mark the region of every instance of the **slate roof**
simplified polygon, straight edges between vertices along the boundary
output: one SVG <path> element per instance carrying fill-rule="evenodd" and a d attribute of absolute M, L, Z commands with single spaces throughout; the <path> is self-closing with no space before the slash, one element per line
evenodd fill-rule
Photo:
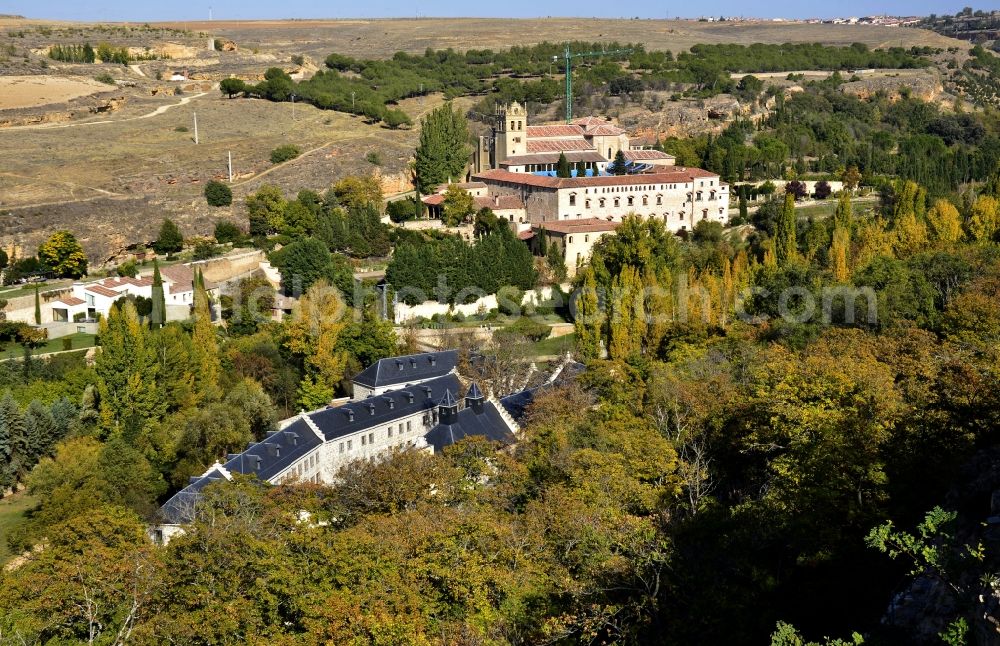
<path fill-rule="evenodd" d="M 250 444 L 246 450 L 239 454 L 231 454 L 224 467 L 231 472 L 256 475 L 259 480 L 264 481 L 274 477 L 312 451 L 323 443 L 319 436 L 310 428 L 307 422 L 300 417 L 286 428 L 269 434 L 263 441 Z"/>
<path fill-rule="evenodd" d="M 409 383 L 441 377 L 453 371 L 457 367 L 458 353 L 454 350 L 435 352 L 382 359 L 364 370 L 354 377 L 353 382 L 371 388 L 378 388 Z"/>
<path fill-rule="evenodd" d="M 485 402 L 482 408 L 482 412 L 478 413 L 471 407 L 465 408 L 458 412 L 455 424 L 439 424 L 432 429 L 424 436 L 426 440 L 434 449 L 436 453 L 464 438 L 472 436 L 483 436 L 491 440 L 508 444 L 514 442 L 514 436 L 507 424 L 493 402 Z"/>
<path fill-rule="evenodd" d="M 526 390 L 500 399 L 500 403 L 507 411 L 515 421 L 519 422 L 524 418 L 527 408 L 534 400 L 535 394 L 535 390 Z"/>
<path fill-rule="evenodd" d="M 167 524 L 180 524 L 192 522 L 194 518 L 196 506 L 202 490 L 210 484 L 229 479 L 227 474 L 217 468 L 212 468 L 200 477 L 192 478 L 190 484 L 170 498 L 159 510 L 159 516 Z"/>
<path fill-rule="evenodd" d="M 334 408 L 329 408 L 309 414 L 309 418 L 313 421 L 323 434 L 326 441 L 331 441 L 365 429 L 390 424 L 396 420 L 435 408 L 439 399 L 445 395 L 446 389 L 456 393 L 461 385 L 456 374 L 449 374 L 442 377 L 396 390 L 393 390 Z"/>

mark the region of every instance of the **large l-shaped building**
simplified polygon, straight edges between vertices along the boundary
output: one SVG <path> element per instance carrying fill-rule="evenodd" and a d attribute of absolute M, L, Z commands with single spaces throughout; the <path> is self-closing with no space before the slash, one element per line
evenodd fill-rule
<path fill-rule="evenodd" d="M 262 441 L 250 443 L 243 452 L 230 454 L 224 463 L 216 462 L 201 475 L 190 478 L 189 485 L 171 497 L 160 509 L 158 522 L 151 531 L 155 541 L 166 542 L 194 519 L 203 488 L 213 483 L 232 479 L 233 474 L 247 474 L 272 484 L 298 482 L 333 483 L 342 467 L 355 460 L 379 458 L 395 450 L 416 450 L 436 453 L 467 436 L 482 436 L 497 442 L 512 443 L 519 429 L 515 416 L 522 414 L 525 397 L 530 398 L 530 390 L 499 399 L 486 396 L 474 382 L 461 396 L 462 384 L 457 373 L 458 351 L 451 350 L 382 359 L 357 375 L 354 380 L 354 397 L 346 404 L 303 413 L 283 423 Z"/>

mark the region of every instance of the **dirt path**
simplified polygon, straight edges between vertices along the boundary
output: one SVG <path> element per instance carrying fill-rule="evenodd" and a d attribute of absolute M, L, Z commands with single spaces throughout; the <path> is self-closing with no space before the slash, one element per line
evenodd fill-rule
<path fill-rule="evenodd" d="M 33 182 L 38 182 L 68 186 L 72 189 L 82 189 L 96 192 L 102 194 L 91 199 L 97 199 L 100 197 L 122 197 L 123 194 L 99 188 L 81 185 L 73 182 L 45 179 L 41 179 L 9 172 L 0 172 L 0 175 L 29 180 Z M 86 198 L 70 200 L 70 202 L 81 201 Z M 28 205 L 32 207 L 37 205 Z"/>
<path fill-rule="evenodd" d="M 161 115 L 165 113 L 173 108 L 185 105 L 193 100 L 206 96 L 218 88 L 216 84 L 211 90 L 194 95 L 183 97 L 176 103 L 161 106 L 150 112 L 142 115 L 120 119 L 108 119 L 104 120 L 62 124 L 40 124 L 0 128 L 0 133 L 11 131 L 24 130 L 39 130 L 89 126 L 101 124 L 118 123 L 146 119 Z"/>

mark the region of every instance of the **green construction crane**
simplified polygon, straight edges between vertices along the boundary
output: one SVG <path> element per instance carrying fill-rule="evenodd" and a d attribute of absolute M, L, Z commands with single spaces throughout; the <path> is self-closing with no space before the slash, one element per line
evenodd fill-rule
<path fill-rule="evenodd" d="M 620 49 L 594 52 L 572 53 L 568 44 L 564 52 L 565 68 L 566 117 L 567 124 L 572 122 L 572 60 L 576 58 L 593 57 L 620 54 L 630 54 L 634 50 L 628 49 Z M 558 60 L 557 55 L 552 61 Z"/>

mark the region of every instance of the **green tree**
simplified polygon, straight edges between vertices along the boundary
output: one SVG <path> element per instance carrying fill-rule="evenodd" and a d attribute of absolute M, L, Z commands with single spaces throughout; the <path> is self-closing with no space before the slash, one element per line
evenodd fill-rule
<path fill-rule="evenodd" d="M 383 194 L 380 179 L 373 175 L 349 176 L 337 181 L 331 188 L 337 205 L 344 207 L 347 211 L 368 207 L 373 207 L 381 213 L 383 202 Z"/>
<path fill-rule="evenodd" d="M 556 176 L 560 178 L 568 178 L 572 177 L 572 168 L 564 153 L 560 152 L 556 167 Z"/>
<path fill-rule="evenodd" d="M 797 245 L 795 199 L 793 193 L 786 193 L 785 203 L 776 226 L 775 239 L 775 246 L 778 263 L 782 266 L 788 263 L 797 256 Z"/>
<path fill-rule="evenodd" d="M 475 208 L 474 199 L 470 193 L 454 184 L 450 184 L 445 193 L 442 218 L 444 224 L 448 226 L 458 226 L 474 213 Z"/>
<path fill-rule="evenodd" d="M 221 244 L 231 243 L 234 245 L 238 245 L 242 243 L 244 239 L 244 233 L 236 224 L 227 220 L 221 220 L 216 223 L 213 235 L 217 242 Z"/>
<path fill-rule="evenodd" d="M 246 91 L 246 84 L 242 79 L 227 78 L 220 81 L 220 91 L 224 94 L 231 98 Z"/>
<path fill-rule="evenodd" d="M 72 278 L 79 278 L 85 275 L 87 271 L 87 256 L 73 234 L 68 231 L 61 230 L 55 232 L 44 242 L 38 247 L 38 259 L 42 263 L 59 277 Z"/>
<path fill-rule="evenodd" d="M 41 307 L 40 300 L 39 287 L 36 285 L 34 289 L 34 320 L 36 325 L 41 325 Z"/>
<path fill-rule="evenodd" d="M 287 294 L 300 294 L 306 292 L 318 281 L 322 279 L 344 291 L 345 295 L 349 298 L 352 291 L 353 278 L 350 269 L 339 255 L 336 261 L 324 243 L 314 238 L 305 238 L 295 242 L 272 254 L 272 259 L 282 276 L 282 287 Z"/>
<path fill-rule="evenodd" d="M 132 303 L 126 302 L 121 306 L 112 308 L 107 318 L 102 319 L 100 326 L 101 347 L 95 361 L 98 391 L 100 395 L 100 413 L 103 435 L 124 435 L 134 441 L 149 420 L 156 419 L 162 410 L 162 405 L 156 388 L 157 366 L 149 338 L 149 332 L 142 324 Z"/>
<path fill-rule="evenodd" d="M 281 189 L 272 185 L 265 185 L 246 198 L 246 204 L 249 220 L 249 231 L 251 236 L 264 236 L 274 233 L 282 228 L 284 214 L 287 202 Z"/>
<path fill-rule="evenodd" d="M 158 261 L 154 259 L 153 281 L 151 297 L 152 301 L 151 319 L 151 324 L 154 329 L 161 327 L 166 321 L 166 305 L 164 288 L 161 274 L 158 265 Z"/>
<path fill-rule="evenodd" d="M 469 136 L 467 122 L 461 113 L 449 103 L 434 110 L 422 119 L 419 143 L 416 150 L 415 167 L 418 191 L 425 195 L 434 191 L 437 186 L 454 179 L 459 179 L 464 176 L 469 157 Z"/>
<path fill-rule="evenodd" d="M 194 325 L 192 335 L 192 356 L 196 387 L 203 401 L 214 401 L 220 397 L 219 382 L 221 369 L 216 330 L 212 320 L 211 305 L 204 283 L 203 275 L 199 273 L 199 279 L 194 291 Z"/>
<path fill-rule="evenodd" d="M 613 162 L 608 170 L 614 175 L 620 176 L 628 174 L 628 163 L 622 150 L 619 150 L 616 154 Z"/>
<path fill-rule="evenodd" d="M 156 252 L 160 254 L 172 254 L 180 251 L 183 247 L 183 237 L 179 229 L 175 223 L 169 219 L 163 219 L 157 240 L 154 242 L 153 247 Z"/>
<path fill-rule="evenodd" d="M 219 207 L 230 206 L 232 203 L 232 192 L 230 188 L 227 184 L 217 180 L 211 180 L 205 185 L 204 194 L 208 205 L 214 207 Z"/>
<path fill-rule="evenodd" d="M 574 323 L 576 332 L 577 348 L 582 358 L 586 360 L 596 359 L 600 357 L 601 340 L 604 318 L 601 310 L 594 272 L 591 267 L 585 267 L 582 272 L 581 286 L 575 301 Z"/>
<path fill-rule="evenodd" d="M 575 169 L 576 171 L 575 176 L 579 178 L 586 177 L 587 175 L 587 171 L 586 162 L 582 161 L 577 162 Z"/>

